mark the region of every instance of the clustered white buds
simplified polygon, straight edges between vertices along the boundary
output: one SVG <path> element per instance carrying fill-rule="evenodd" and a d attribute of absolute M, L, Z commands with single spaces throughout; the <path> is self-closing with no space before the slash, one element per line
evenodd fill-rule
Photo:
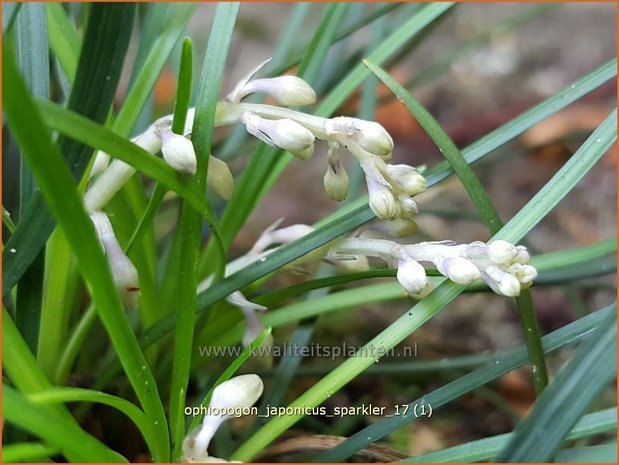
<path fill-rule="evenodd" d="M 529 255 L 525 246 L 515 246 L 503 240 L 497 240 L 488 244 L 478 241 L 468 244 L 457 244 L 452 241 L 424 242 L 408 245 L 399 244 L 389 240 L 365 238 L 346 238 L 336 244 L 331 253 L 340 254 L 359 254 L 379 257 L 385 260 L 393 267 L 397 268 L 397 279 L 409 294 L 416 295 L 422 293 L 428 284 L 425 270 L 420 262 L 433 263 L 439 272 L 450 280 L 459 284 L 467 285 L 480 278 L 495 292 L 501 295 L 512 297 L 518 296 L 521 290 L 529 287 L 537 275 L 537 270 L 529 264 Z"/>
<path fill-rule="evenodd" d="M 482 279 L 496 292 L 508 296 L 518 296 L 521 289 L 530 287 L 537 274 L 537 270 L 529 264 L 529 255 L 525 246 L 517 246 L 502 240 L 497 240 L 488 244 L 478 243 L 473 243 L 471 249 L 467 252 L 475 259 L 482 262 Z"/>
<path fill-rule="evenodd" d="M 369 205 L 378 218 L 382 220 L 399 220 L 411 221 L 418 212 L 418 207 L 413 197 L 426 190 L 427 186 L 425 179 L 415 168 L 404 164 L 394 165 L 388 165 L 379 156 L 369 156 L 361 161 L 361 166 L 365 173 L 369 196 Z"/>
<path fill-rule="evenodd" d="M 134 307 L 136 303 L 139 290 L 139 280 L 137 270 L 130 260 L 124 252 L 119 244 L 110 221 L 107 215 L 100 211 L 95 211 L 90 216 L 108 261 L 113 279 L 123 302 L 128 307 Z"/>
<path fill-rule="evenodd" d="M 261 378 L 253 373 L 234 377 L 220 384 L 214 389 L 209 406 L 209 411 L 214 413 L 205 415 L 201 427 L 189 434 L 183 441 L 183 456 L 180 462 L 195 463 L 227 462 L 215 457 L 210 457 L 207 449 L 215 433 L 222 423 L 235 416 L 252 407 L 262 394 L 264 387 Z"/>

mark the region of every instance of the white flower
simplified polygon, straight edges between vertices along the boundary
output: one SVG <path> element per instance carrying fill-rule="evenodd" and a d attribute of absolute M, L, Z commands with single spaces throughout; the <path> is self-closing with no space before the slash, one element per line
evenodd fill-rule
<path fill-rule="evenodd" d="M 220 197 L 226 200 L 231 198 L 234 187 L 234 180 L 229 168 L 225 162 L 211 155 L 210 155 L 208 160 L 207 185 Z"/>
<path fill-rule="evenodd" d="M 248 132 L 269 145 L 281 148 L 289 151 L 294 155 L 306 159 L 312 156 L 315 138 L 311 131 L 291 119 L 283 119 L 273 120 L 265 119 L 252 113 L 247 112 L 242 115 L 241 120 L 245 125 Z"/>
<path fill-rule="evenodd" d="M 285 218 L 280 218 L 265 229 L 248 253 L 252 255 L 258 255 L 264 252 L 269 246 L 276 244 L 288 244 L 314 231 L 314 228 L 308 225 L 302 224 L 297 224 L 278 229 L 277 228 Z"/>
<path fill-rule="evenodd" d="M 498 266 L 490 265 L 482 273 L 482 279 L 496 292 L 502 295 L 510 297 L 515 297 L 520 295 L 521 285 L 519 281 L 516 277 L 509 273 L 500 269 Z"/>
<path fill-rule="evenodd" d="M 324 129 L 327 134 L 343 145 L 349 145 L 351 142 L 356 144 L 370 154 L 378 156 L 384 159 L 390 159 L 394 146 L 393 140 L 387 131 L 379 123 L 362 120 L 357 118 L 347 117 L 335 117 L 324 122 Z"/>
<path fill-rule="evenodd" d="M 428 281 L 424 267 L 419 262 L 412 258 L 402 246 L 396 245 L 391 252 L 393 259 L 395 259 L 397 264 L 397 271 L 396 275 L 398 280 L 404 289 L 410 294 L 417 294 L 424 290 L 428 283 Z"/>
<path fill-rule="evenodd" d="M 366 176 L 369 196 L 369 206 L 379 219 L 384 220 L 391 220 L 398 217 L 400 210 L 393 195 L 388 187 Z"/>
<path fill-rule="evenodd" d="M 223 414 L 213 415 L 205 415 L 200 429 L 186 437 L 183 443 L 183 461 L 194 463 L 218 462 L 223 460 L 216 458 L 209 458 L 207 449 L 213 436 L 221 424 L 232 416 L 233 412 L 252 407 L 262 394 L 264 387 L 261 378 L 254 374 L 247 374 L 232 378 L 220 384 L 214 389 L 208 409 L 212 411 L 224 412 Z"/>
<path fill-rule="evenodd" d="M 257 92 L 264 93 L 276 100 L 278 104 L 285 106 L 299 106 L 312 104 L 316 102 L 316 94 L 309 84 L 299 77 L 287 75 L 273 78 L 250 80 L 239 93 L 236 98 L 240 100 L 249 94 Z"/>
<path fill-rule="evenodd" d="M 133 307 L 137 304 L 137 300 L 139 289 L 139 281 L 137 269 L 135 267 L 126 255 L 119 244 L 110 221 L 107 215 L 100 211 L 92 212 L 90 217 L 94 225 L 108 261 L 113 280 L 126 307 Z"/>
<path fill-rule="evenodd" d="M 514 263 L 509 267 L 507 271 L 515 276 L 519 280 L 521 284 L 530 285 L 537 276 L 537 270 L 532 266 L 528 265 L 524 265 L 520 263 Z"/>
<path fill-rule="evenodd" d="M 417 204 L 412 198 L 404 194 L 400 194 L 397 198 L 400 206 L 401 217 L 405 219 L 412 219 L 419 211 Z"/>
<path fill-rule="evenodd" d="M 525 264 L 529 262 L 530 257 L 526 247 L 519 245 L 520 246 L 516 246 L 516 254 L 514 258 L 513 257 L 513 262 L 523 264 Z"/>
<path fill-rule="evenodd" d="M 425 178 L 413 167 L 404 164 L 392 165 L 386 165 L 386 170 L 388 174 L 402 189 L 407 196 L 413 196 L 424 192 L 427 188 L 427 184 Z"/>
<path fill-rule="evenodd" d="M 464 285 L 468 284 L 481 277 L 480 270 L 470 261 L 461 257 L 444 257 L 439 259 L 435 262 L 438 270 L 442 274 L 458 284 L 462 284 Z"/>
<path fill-rule="evenodd" d="M 173 133 L 170 129 L 161 133 L 162 145 L 161 149 L 164 160 L 173 168 L 177 171 L 187 174 L 194 175 L 197 169 L 197 163 L 195 151 L 192 142 L 182 135 Z"/>
<path fill-rule="evenodd" d="M 349 179 L 346 171 L 339 159 L 332 163 L 329 162 L 327 170 L 323 178 L 323 184 L 326 192 L 331 199 L 337 201 L 342 201 L 347 197 L 349 188 Z"/>
<path fill-rule="evenodd" d="M 499 264 L 505 264 L 510 262 L 518 253 L 515 246 L 507 241 L 501 240 L 497 240 L 488 244 L 488 256 L 494 263 Z"/>
<path fill-rule="evenodd" d="M 243 346 L 246 347 L 250 345 L 265 329 L 264 325 L 257 315 L 257 311 L 263 312 L 267 310 L 265 306 L 250 302 L 240 291 L 236 291 L 229 295 L 226 300 L 231 304 L 239 308 L 243 313 L 245 320 L 245 331 L 242 340 Z"/>

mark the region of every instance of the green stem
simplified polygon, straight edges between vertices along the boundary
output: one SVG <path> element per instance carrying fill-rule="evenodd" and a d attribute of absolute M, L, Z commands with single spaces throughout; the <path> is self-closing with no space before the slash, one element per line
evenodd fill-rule
<path fill-rule="evenodd" d="M 541 334 L 538 322 L 533 305 L 530 290 L 526 289 L 521 291 L 521 295 L 515 298 L 527 348 L 532 369 L 532 377 L 533 385 L 536 395 L 539 396 L 548 384 L 548 377 L 543 348 L 541 342 Z"/>
<path fill-rule="evenodd" d="M 54 379 L 57 384 L 65 384 L 71 369 L 79 353 L 89 332 L 97 318 L 97 314 L 95 306 L 91 305 L 82 316 L 76 327 L 72 332 L 68 343 L 59 360 Z"/>

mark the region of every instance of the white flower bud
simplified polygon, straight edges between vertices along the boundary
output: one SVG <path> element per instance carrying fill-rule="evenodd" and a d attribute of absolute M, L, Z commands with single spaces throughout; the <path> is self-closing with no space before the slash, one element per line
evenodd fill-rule
<path fill-rule="evenodd" d="M 386 165 L 386 170 L 388 174 L 400 187 L 407 195 L 412 196 L 419 194 L 427 189 L 427 184 L 425 178 L 413 167 L 402 164 L 397 165 Z"/>
<path fill-rule="evenodd" d="M 283 106 L 299 106 L 312 104 L 316 102 L 316 94 L 310 85 L 301 78 L 294 76 L 281 76 L 276 78 L 258 79 L 254 80 L 247 83 L 237 97 L 239 100 L 252 93 L 258 92 L 267 94 Z"/>
<path fill-rule="evenodd" d="M 516 247 L 512 244 L 506 241 L 502 240 L 496 240 L 488 245 L 488 256 L 494 263 L 501 264 L 506 264 L 510 263 L 517 253 Z"/>
<path fill-rule="evenodd" d="M 116 238 L 113 228 L 109 219 L 105 213 L 97 211 L 90 215 L 107 258 L 114 283 L 118 289 L 121 298 L 125 306 L 129 307 L 133 307 L 137 304 L 137 300 L 139 289 L 139 279 L 137 270 L 122 249 Z"/>
<path fill-rule="evenodd" d="M 523 264 L 527 264 L 529 261 L 530 257 L 526 247 L 521 245 L 517 245 L 519 246 L 516 246 L 516 255 L 513 259 L 513 262 Z"/>
<path fill-rule="evenodd" d="M 450 279 L 452 281 L 459 284 L 469 284 L 481 276 L 479 269 L 470 261 L 461 257 L 445 257 L 440 259 L 435 263 L 439 272 Z"/>
<path fill-rule="evenodd" d="M 210 406 L 221 409 L 241 409 L 251 407 L 261 396 L 264 388 L 263 383 L 260 377 L 254 374 L 246 374 L 234 377 L 222 383 L 215 388 L 211 399 Z"/>
<path fill-rule="evenodd" d="M 194 175 L 197 169 L 197 163 L 195 151 L 192 142 L 182 135 L 176 134 L 171 131 L 165 131 L 161 134 L 162 144 L 161 150 L 164 160 L 173 168 L 177 171 L 187 174 Z"/>
<path fill-rule="evenodd" d="M 502 295 L 510 297 L 515 297 L 519 295 L 521 290 L 521 285 L 518 279 L 513 275 L 502 270 L 496 266 L 490 264 L 484 271 L 482 277 L 487 284 L 496 292 Z"/>
<path fill-rule="evenodd" d="M 90 175 L 91 178 L 103 172 L 109 165 L 110 157 L 106 152 L 100 150 L 95 153 L 95 159 Z"/>
<path fill-rule="evenodd" d="M 381 185 L 375 185 L 377 186 L 369 189 L 369 206 L 380 220 L 395 219 L 398 215 L 399 209 L 394 197 L 389 189 Z M 368 188 L 370 185 L 368 182 Z"/>
<path fill-rule="evenodd" d="M 398 199 L 401 209 L 401 215 L 403 219 L 410 219 L 419 212 L 418 207 L 416 202 L 410 197 L 406 195 L 399 195 Z"/>
<path fill-rule="evenodd" d="M 424 267 L 415 260 L 410 259 L 405 261 L 398 266 L 397 277 L 398 280 L 404 289 L 410 294 L 417 294 L 424 289 L 428 282 Z"/>
<path fill-rule="evenodd" d="M 212 155 L 209 157 L 207 177 L 207 186 L 215 192 L 220 197 L 226 200 L 231 198 L 234 187 L 234 179 L 226 163 Z"/>
<path fill-rule="evenodd" d="M 418 294 L 427 286 L 428 281 L 424 267 L 418 262 L 410 256 L 408 252 L 400 245 L 396 245 L 391 251 L 391 256 L 396 260 L 397 266 L 397 279 L 405 290 L 410 294 Z"/>
<path fill-rule="evenodd" d="M 525 265 L 518 263 L 514 263 L 509 267 L 507 271 L 512 274 L 518 279 L 521 284 L 530 285 L 535 278 L 537 277 L 538 273 L 535 267 L 529 265 Z"/>
<path fill-rule="evenodd" d="M 326 192 L 331 199 L 337 201 L 342 201 L 347 197 L 349 188 L 349 180 L 347 172 L 339 160 L 337 160 L 333 163 L 329 162 L 329 165 L 323 179 L 323 184 Z"/>
<path fill-rule="evenodd" d="M 517 278 L 510 274 L 506 274 L 503 278 L 498 284 L 498 286 L 500 293 L 506 296 L 511 297 L 516 297 L 520 295 L 521 288 L 521 284 Z"/>
<path fill-rule="evenodd" d="M 254 114 L 246 112 L 242 115 L 241 120 L 246 126 L 248 132 L 267 144 L 287 150 L 294 154 L 306 156 L 308 149 L 312 148 L 316 137 L 307 129 L 298 123 L 290 119 L 268 120 Z"/>
<path fill-rule="evenodd" d="M 268 227 L 260 236 L 248 254 L 260 254 L 273 244 L 288 244 L 314 231 L 314 227 L 303 224 L 297 224 L 278 229 L 276 229 L 283 220 L 283 218 L 280 218 Z"/>
<path fill-rule="evenodd" d="M 469 258 L 480 257 L 486 257 L 488 254 L 488 247 L 486 243 L 479 241 L 474 241 L 473 243 L 467 244 L 464 251 L 464 255 Z"/>
<path fill-rule="evenodd" d="M 347 137 L 370 154 L 378 156 L 384 159 L 389 159 L 393 150 L 394 144 L 392 138 L 382 125 L 377 123 L 349 117 L 338 117 L 327 120 L 324 124 L 324 129 L 327 134 L 335 138 L 345 146 Z"/>
<path fill-rule="evenodd" d="M 207 448 L 216 431 L 223 422 L 230 418 L 235 410 L 240 410 L 251 407 L 262 394 L 264 386 L 260 377 L 254 374 L 247 374 L 234 377 L 220 384 L 214 389 L 209 406 L 210 411 L 217 409 L 220 415 L 205 415 L 203 422 L 197 433 L 190 434 L 183 443 L 183 458 L 194 463 L 202 461 L 208 457 Z"/>

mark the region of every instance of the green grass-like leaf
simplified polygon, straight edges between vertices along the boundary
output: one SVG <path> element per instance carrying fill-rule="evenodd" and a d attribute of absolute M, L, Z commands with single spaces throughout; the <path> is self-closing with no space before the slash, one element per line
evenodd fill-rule
<path fill-rule="evenodd" d="M 514 433 L 507 433 L 478 440 L 441 450 L 400 460 L 401 463 L 435 463 L 458 462 L 464 463 L 490 461 L 497 455 L 514 436 Z M 574 440 L 588 438 L 600 434 L 614 431 L 617 427 L 617 418 L 616 409 L 612 408 L 583 416 L 565 438 L 567 440 Z"/>
<path fill-rule="evenodd" d="M 94 302 L 132 385 L 150 420 L 157 423 L 158 449 L 151 452 L 156 460 L 166 460 L 169 452 L 167 427 L 163 407 L 157 393 L 157 387 L 129 324 L 93 226 L 82 205 L 75 182 L 59 150 L 51 141 L 51 131 L 44 125 L 43 120 L 17 71 L 10 51 L 3 49 L 3 85 L 10 86 L 11 92 L 5 93 L 4 108 L 8 123 L 20 145 L 49 208 L 63 230 L 77 258 L 79 267 L 89 287 Z"/>
<path fill-rule="evenodd" d="M 87 29 L 68 106 L 72 110 L 76 111 L 97 122 L 103 122 L 107 115 L 115 93 L 132 29 L 135 5 L 129 3 L 121 4 L 99 3 L 92 6 L 93 10 Z M 41 194 L 37 191 L 31 197 L 28 207 L 23 213 L 16 230 L 7 243 L 7 249 L 15 249 L 16 253 L 3 252 L 3 298 L 11 290 L 44 246 L 54 227 L 54 221 L 45 205 Z M 89 161 L 90 149 L 77 142 L 61 138 L 59 144 L 75 179 L 80 179 Z M 101 73 L 101 69 L 106 69 L 106 73 Z"/>
<path fill-rule="evenodd" d="M 126 415 L 140 431 L 146 442 L 151 450 L 157 450 L 156 442 L 157 438 L 153 425 L 140 409 L 132 403 L 122 398 L 102 392 L 79 388 L 69 387 L 50 387 L 50 388 L 28 395 L 28 399 L 34 404 L 41 405 L 76 402 L 91 402 L 110 406 Z"/>
<path fill-rule="evenodd" d="M 66 422 L 53 411 L 35 404 L 17 391 L 11 387 L 3 384 L 2 389 L 3 394 L 2 399 L 3 414 L 7 420 L 42 438 L 60 449 L 64 455 L 76 461 L 85 462 L 127 462 L 126 458 L 108 448 L 98 440 L 75 425 Z"/>
<path fill-rule="evenodd" d="M 530 414 L 517 425 L 510 440 L 503 451 L 497 457 L 497 462 L 547 462 L 553 459 L 565 437 L 585 412 L 588 407 L 612 381 L 615 377 L 617 368 L 617 349 L 616 338 L 617 332 L 615 311 L 599 322 L 595 332 L 579 348 L 571 361 L 558 373 L 553 382 L 539 398 Z"/>
<path fill-rule="evenodd" d="M 193 350 L 193 337 L 195 326 L 196 289 L 198 284 L 198 269 L 202 238 L 202 219 L 200 213 L 184 203 L 181 208 L 180 226 L 178 232 L 180 244 L 178 283 L 178 297 L 177 324 L 175 332 L 170 401 L 170 423 L 173 442 L 173 460 L 177 459 L 181 453 L 182 440 L 186 433 L 184 411 Z M 222 3 L 217 6 L 203 67 L 192 134 L 192 141 L 196 150 L 197 164 L 197 185 L 203 193 L 206 189 L 206 180 L 217 104 L 225 65 L 239 8 L 239 3 Z M 191 67 L 191 53 L 184 53 L 179 78 L 179 93 L 175 107 L 174 124 L 181 132 L 184 128 L 184 122 L 189 105 L 191 72 L 185 70 Z M 223 242 L 220 242 L 220 253 L 217 277 L 223 276 L 225 272 L 225 259 L 226 255 Z"/>
<path fill-rule="evenodd" d="M 4 463 L 31 462 L 40 462 L 47 461 L 51 462 L 51 457 L 58 454 L 60 452 L 58 448 L 39 443 L 27 442 L 29 443 L 22 442 L 4 446 L 2 452 L 2 458 Z"/>
<path fill-rule="evenodd" d="M 526 348 L 522 346 L 502 354 L 487 365 L 457 379 L 433 391 L 410 403 L 410 410 L 407 414 L 383 419 L 359 431 L 334 448 L 313 458 L 317 462 L 330 462 L 341 461 L 351 456 L 369 444 L 379 440 L 388 434 L 416 420 L 413 410 L 414 405 L 421 402 L 431 405 L 435 409 L 523 365 L 527 362 L 528 358 Z M 580 341 L 585 336 L 591 333 L 599 324 L 616 311 L 616 305 L 614 304 L 565 326 L 543 337 L 544 352 L 548 353 L 570 344 Z"/>

